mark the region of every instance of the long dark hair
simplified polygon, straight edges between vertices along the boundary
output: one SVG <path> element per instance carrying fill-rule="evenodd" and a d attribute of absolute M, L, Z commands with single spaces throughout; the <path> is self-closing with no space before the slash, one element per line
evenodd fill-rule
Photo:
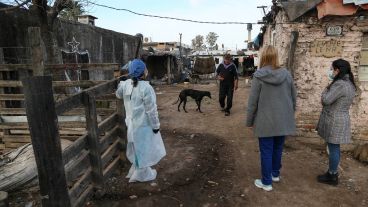
<path fill-rule="evenodd" d="M 351 70 L 351 67 L 349 62 L 343 59 L 340 59 L 333 61 L 332 66 L 334 70 L 337 69 L 339 69 L 339 73 L 335 76 L 332 82 L 327 88 L 330 89 L 331 85 L 335 83 L 336 81 L 344 78 L 347 74 L 349 75 L 349 79 L 356 89 L 356 85 L 354 80 L 354 76 Z"/>

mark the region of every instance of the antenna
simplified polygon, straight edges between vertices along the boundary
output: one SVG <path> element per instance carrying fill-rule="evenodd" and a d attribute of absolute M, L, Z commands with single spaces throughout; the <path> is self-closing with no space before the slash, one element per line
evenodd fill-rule
<path fill-rule="evenodd" d="M 262 8 L 263 10 L 264 15 L 266 15 L 265 7 L 266 8 L 268 7 L 266 6 L 257 6 L 257 8 Z"/>

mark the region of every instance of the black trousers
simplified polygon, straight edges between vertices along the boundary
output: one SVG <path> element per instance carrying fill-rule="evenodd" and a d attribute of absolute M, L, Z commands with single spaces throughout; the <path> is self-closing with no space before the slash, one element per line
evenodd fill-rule
<path fill-rule="evenodd" d="M 220 107 L 225 108 L 225 110 L 229 112 L 232 107 L 232 102 L 234 90 L 234 85 L 232 84 L 220 83 L 219 98 Z M 225 105 L 225 98 L 227 103 L 226 104 L 226 108 Z"/>

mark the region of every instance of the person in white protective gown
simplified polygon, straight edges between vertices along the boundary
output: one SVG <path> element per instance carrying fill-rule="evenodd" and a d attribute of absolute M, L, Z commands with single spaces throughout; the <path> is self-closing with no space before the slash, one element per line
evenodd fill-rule
<path fill-rule="evenodd" d="M 126 114 L 125 122 L 127 127 L 127 150 L 126 152 L 128 160 L 132 163 L 132 165 L 127 176 L 130 179 L 129 182 L 143 182 L 155 180 L 158 172 L 150 167 L 155 165 L 166 155 L 166 151 L 164 145 L 160 132 L 160 125 L 156 102 L 156 95 L 152 87 L 149 82 L 144 80 L 147 76 L 148 72 L 143 61 L 136 59 L 131 62 L 131 63 L 128 69 L 130 78 L 124 81 L 120 81 L 116 94 L 117 98 L 124 100 L 124 103 Z"/>

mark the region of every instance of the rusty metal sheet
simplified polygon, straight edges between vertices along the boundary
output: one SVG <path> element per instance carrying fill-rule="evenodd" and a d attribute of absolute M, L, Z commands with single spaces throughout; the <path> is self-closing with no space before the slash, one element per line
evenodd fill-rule
<path fill-rule="evenodd" d="M 358 11 L 359 7 L 364 8 L 362 9 L 367 9 L 367 5 L 360 5 L 361 4 L 367 4 L 368 0 L 325 0 L 322 2 L 317 6 L 318 16 L 319 20 L 325 16 L 329 15 L 346 16 L 355 14 Z M 355 5 L 359 4 L 359 6 Z"/>

